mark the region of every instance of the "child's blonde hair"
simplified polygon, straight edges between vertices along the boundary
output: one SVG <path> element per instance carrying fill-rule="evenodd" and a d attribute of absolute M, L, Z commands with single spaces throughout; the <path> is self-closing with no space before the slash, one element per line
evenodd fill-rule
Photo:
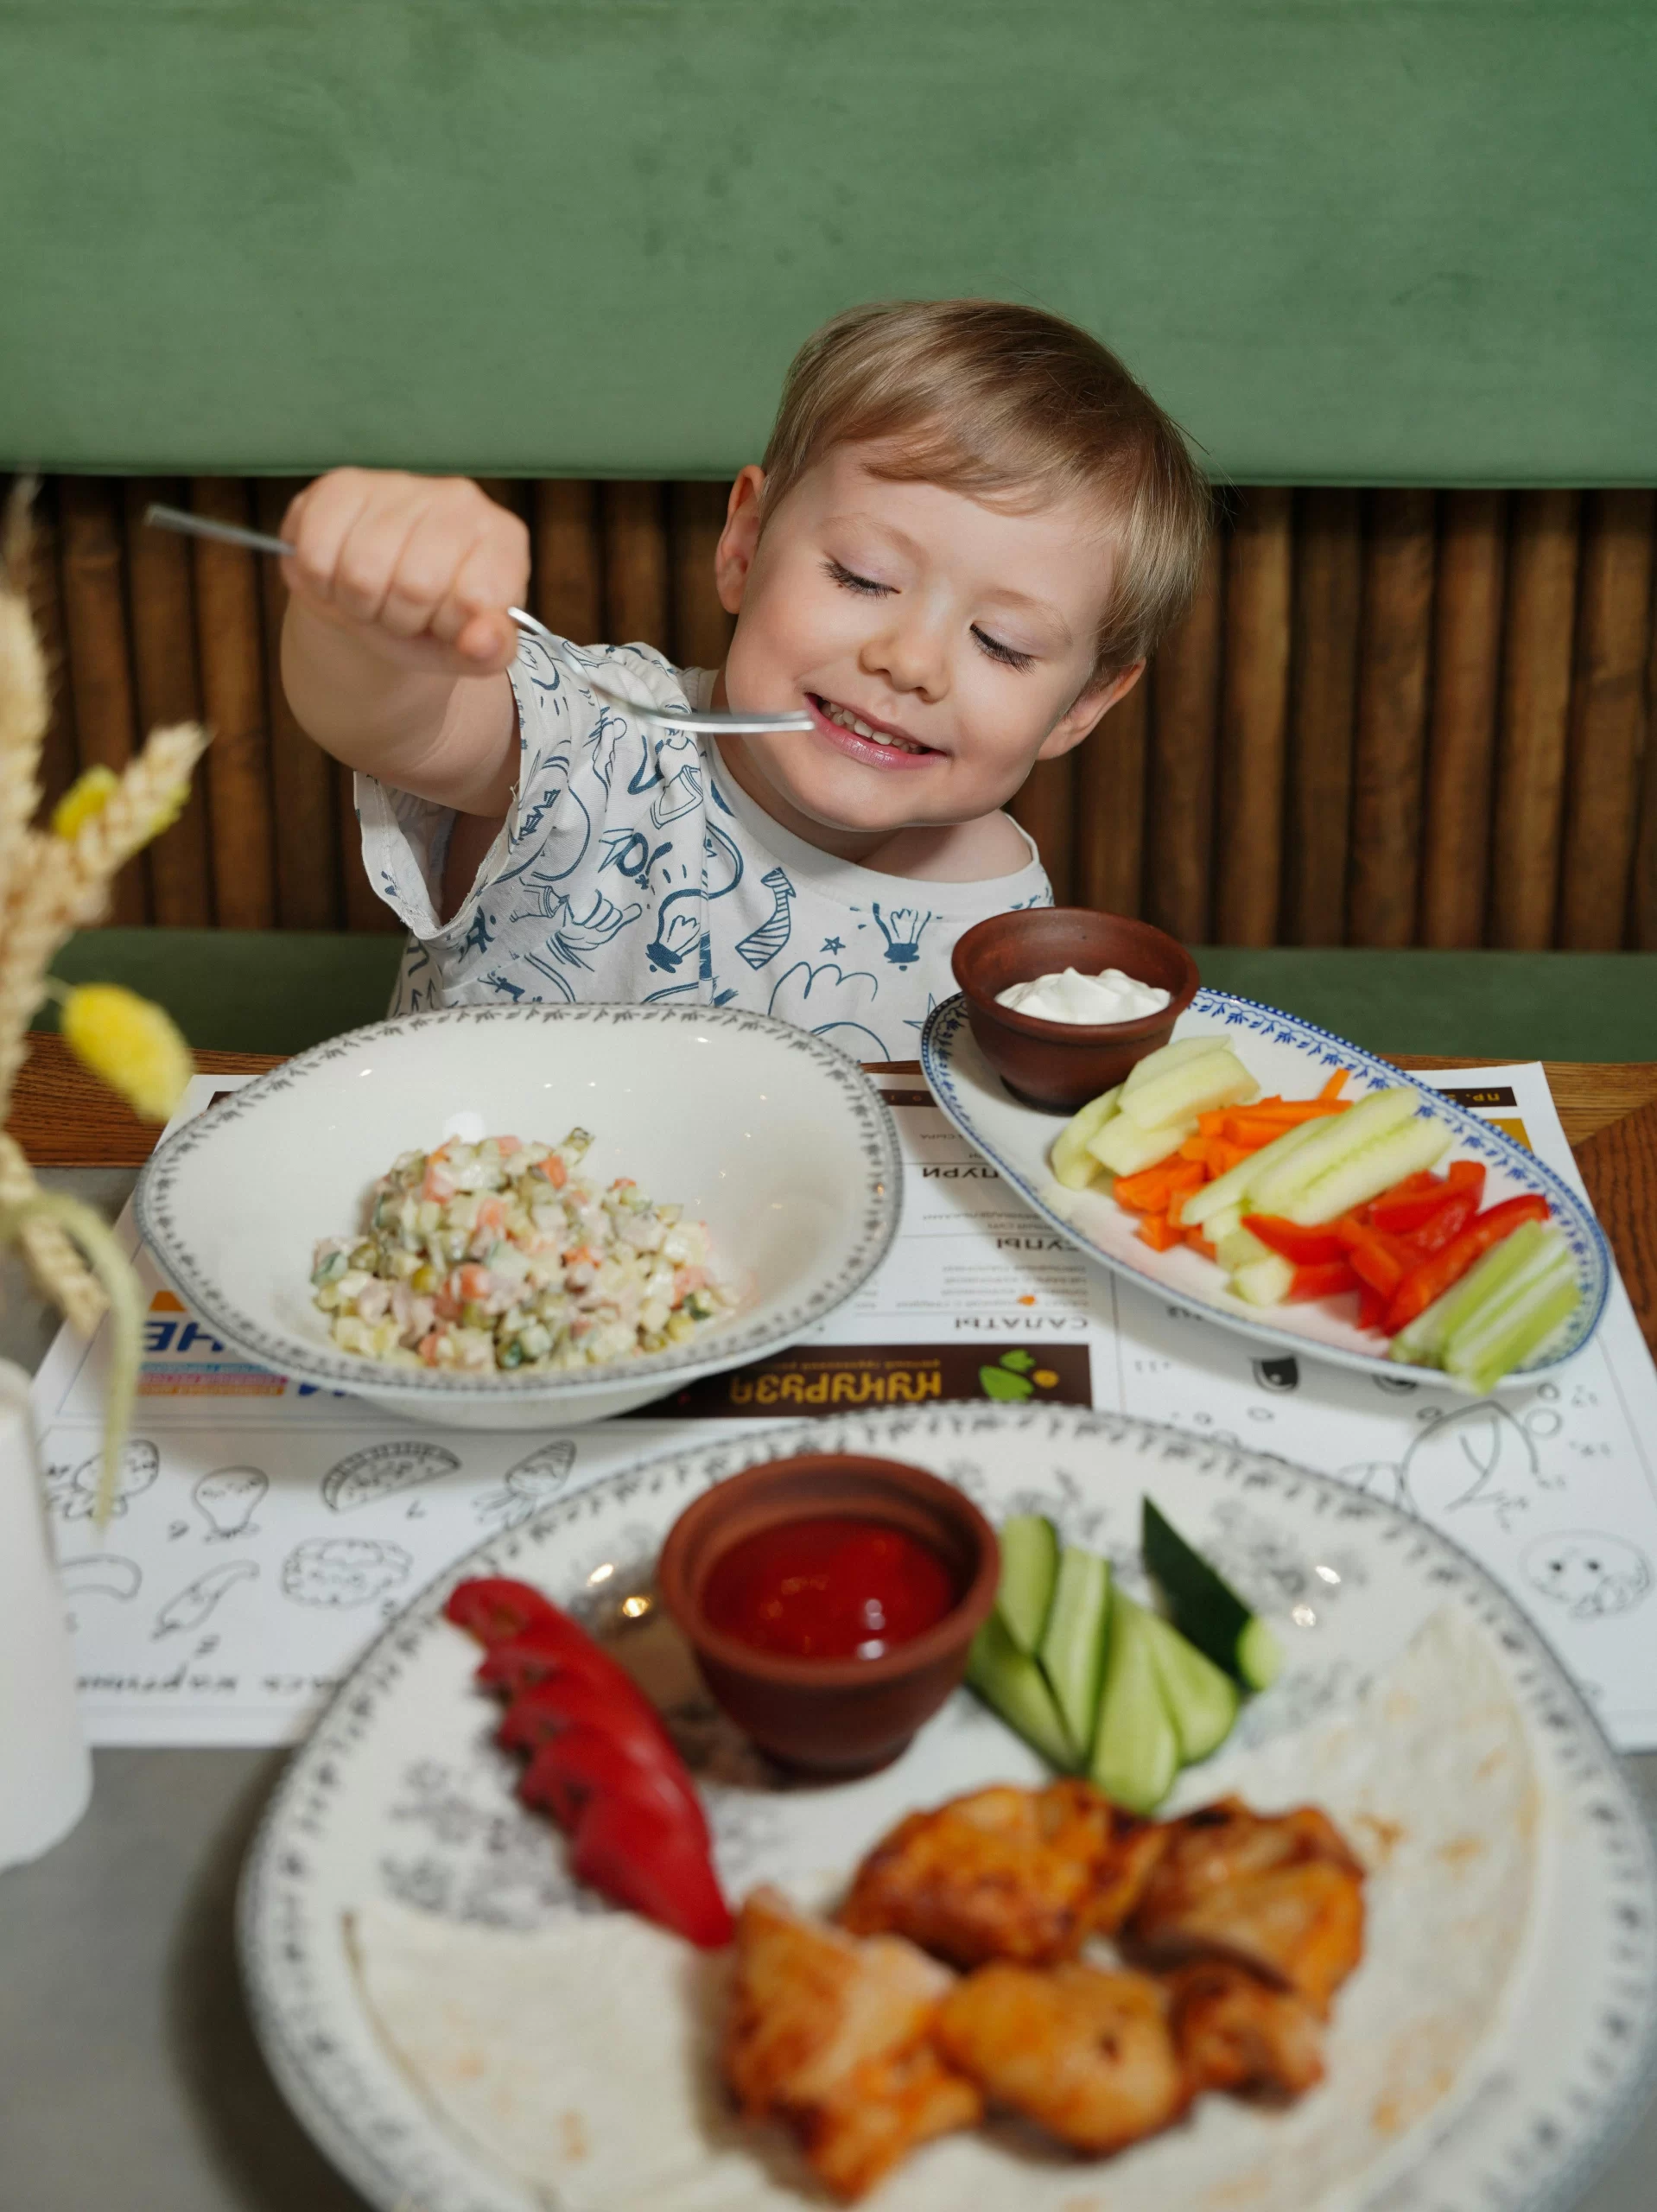
<path fill-rule="evenodd" d="M 1146 657 L 1184 612 L 1194 591 L 1210 525 L 1210 495 L 1178 428 L 1110 352 L 1082 329 L 1040 310 L 994 301 L 957 300 L 864 305 L 839 315 L 809 338 L 791 363 L 765 459 L 765 508 L 771 512 L 811 466 L 841 443 L 888 443 L 892 448 L 873 472 L 891 480 L 927 480 L 975 498 L 1093 496 L 1108 514 L 1118 572 L 1096 642 L 1096 673 L 1112 674 Z"/>

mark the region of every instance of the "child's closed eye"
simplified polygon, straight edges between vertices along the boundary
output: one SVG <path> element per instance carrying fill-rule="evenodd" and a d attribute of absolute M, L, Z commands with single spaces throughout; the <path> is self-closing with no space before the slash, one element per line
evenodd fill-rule
<path fill-rule="evenodd" d="M 972 632 L 980 647 L 991 658 L 1004 665 L 1020 670 L 1028 668 L 1037 657 L 1033 654 L 1008 646 L 975 626 Z"/>
<path fill-rule="evenodd" d="M 835 583 L 844 588 L 865 595 L 885 595 L 895 588 L 854 572 L 831 556 L 824 562 L 826 571 Z"/>

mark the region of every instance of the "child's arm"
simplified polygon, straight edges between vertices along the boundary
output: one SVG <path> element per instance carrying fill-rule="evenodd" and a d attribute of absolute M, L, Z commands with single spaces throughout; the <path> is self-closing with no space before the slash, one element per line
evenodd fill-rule
<path fill-rule="evenodd" d="M 291 594 L 282 639 L 283 681 L 297 720 L 319 745 L 349 766 L 460 813 L 501 819 L 510 806 L 517 773 L 517 715 L 506 671 L 517 652 L 517 632 L 504 609 L 523 601 L 530 569 L 525 526 L 469 482 L 346 468 L 318 480 L 292 502 L 283 529 L 296 552 L 283 564 Z"/>

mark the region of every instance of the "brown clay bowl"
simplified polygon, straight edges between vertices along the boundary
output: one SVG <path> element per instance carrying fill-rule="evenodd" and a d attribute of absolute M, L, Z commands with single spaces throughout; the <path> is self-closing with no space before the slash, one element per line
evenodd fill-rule
<path fill-rule="evenodd" d="M 954 976 L 968 1000 L 969 1026 L 981 1050 L 1011 1091 L 1022 1099 L 1049 1111 L 1070 1113 L 1121 1082 L 1136 1062 L 1168 1043 L 1177 1018 L 1191 1002 L 1201 982 L 1195 963 L 1179 941 L 1146 923 L 1083 907 L 1015 910 L 988 918 L 964 933 L 953 949 Z M 1166 1007 L 1137 1020 L 1112 1025 L 1076 1025 L 1044 1020 L 996 1004 L 996 995 L 1012 985 L 1067 968 L 1095 975 L 1111 966 L 1172 995 Z"/>
<path fill-rule="evenodd" d="M 993 1606 L 1000 1572 L 997 1537 L 984 1516 L 953 1486 L 923 1469 L 882 1459 L 841 1453 L 809 1453 L 746 1470 L 703 1493 L 675 1522 L 657 1561 L 657 1583 L 663 1602 L 693 1649 L 709 1691 L 730 1718 L 760 1747 L 785 1764 L 831 1777 L 872 1772 L 893 1760 L 962 1681 L 971 1641 Z M 950 1567 L 957 1593 L 955 1606 L 937 1625 L 876 1658 L 815 1661 L 759 1650 L 713 1628 L 701 1602 L 714 1566 L 732 1545 L 780 1522 L 836 1513 L 889 1522 L 934 1548 Z"/>

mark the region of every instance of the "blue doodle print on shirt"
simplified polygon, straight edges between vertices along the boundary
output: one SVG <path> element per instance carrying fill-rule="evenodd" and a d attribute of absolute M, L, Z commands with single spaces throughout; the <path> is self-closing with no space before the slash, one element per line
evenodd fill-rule
<path fill-rule="evenodd" d="M 492 931 L 488 915 L 483 905 L 479 903 L 463 941 L 466 950 L 481 952 L 490 950 L 492 942 Z"/>
<path fill-rule="evenodd" d="M 735 950 L 756 971 L 764 967 L 787 945 L 791 929 L 790 904 L 796 894 L 788 874 L 779 866 L 765 873 L 760 882 L 772 892 L 773 905 L 770 916 L 739 942 Z"/>
<path fill-rule="evenodd" d="M 647 963 L 659 972 L 675 972 L 695 945 L 699 950 L 699 972 L 703 981 L 711 974 L 711 953 L 702 925 L 701 900 L 713 901 L 730 894 L 742 880 L 744 860 L 733 839 L 715 823 L 703 818 L 702 845 L 702 866 L 699 880 L 692 879 L 689 868 L 682 864 L 678 872 L 686 880 L 659 903 L 655 935 L 644 951 Z"/>
<path fill-rule="evenodd" d="M 647 884 L 657 862 L 670 855 L 674 845 L 670 838 L 652 847 L 648 838 L 636 830 L 625 829 L 606 831 L 601 838 L 604 857 L 600 864 L 600 873 L 613 868 L 636 883 Z"/>
<path fill-rule="evenodd" d="M 568 965 L 589 973 L 594 964 L 589 957 L 642 915 L 644 908 L 637 902 L 619 909 L 594 888 L 581 912 L 578 912 L 570 899 L 560 895 L 548 918 L 556 925 L 548 936 L 548 949 Z"/>
<path fill-rule="evenodd" d="M 872 903 L 871 911 L 886 943 L 885 958 L 894 966 L 912 966 L 920 957 L 920 939 L 934 915 L 929 911 L 894 907 L 885 916 L 878 901 Z"/>
<path fill-rule="evenodd" d="M 482 980 L 488 987 L 504 997 L 508 997 L 515 1003 L 521 1001 L 524 995 L 524 988 L 497 971 L 492 971 L 485 975 Z"/>
<path fill-rule="evenodd" d="M 844 941 L 837 936 L 830 936 L 823 939 L 821 948 L 822 952 L 836 955 L 844 950 Z"/>
<path fill-rule="evenodd" d="M 884 1039 L 862 1022 L 843 1018 L 848 1014 L 866 1012 L 879 995 L 878 978 L 865 970 L 845 973 L 835 963 L 815 967 L 801 960 L 783 975 L 773 987 L 767 1010 L 772 1016 L 826 1038 L 855 1059 L 883 1059 L 888 1057 Z M 831 1017 L 824 1021 L 812 1017 L 826 1009 Z"/>

